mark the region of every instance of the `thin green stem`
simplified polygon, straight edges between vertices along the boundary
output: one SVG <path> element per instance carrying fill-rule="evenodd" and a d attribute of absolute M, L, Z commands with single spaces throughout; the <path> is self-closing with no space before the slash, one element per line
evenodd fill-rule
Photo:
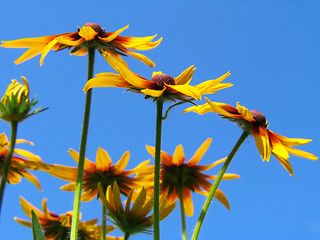
<path fill-rule="evenodd" d="M 106 227 L 107 229 L 106 223 L 107 225 L 106 216 L 106 208 L 104 204 L 102 204 L 102 219 L 101 234 L 101 240 L 105 240 L 106 238 Z"/>
<path fill-rule="evenodd" d="M 128 240 L 129 239 L 130 235 L 129 233 L 125 233 L 124 240 Z"/>
<path fill-rule="evenodd" d="M 10 169 L 12 160 L 12 157 L 14 150 L 16 140 L 18 124 L 17 122 L 11 122 L 11 133 L 10 144 L 7 156 L 5 162 L 4 169 L 0 185 L 0 215 L 1 213 L 2 205 L 5 187 Z"/>
<path fill-rule="evenodd" d="M 72 222 L 71 231 L 71 240 L 78 240 L 78 232 L 79 216 L 80 208 L 81 194 L 83 178 L 84 164 L 85 155 L 86 149 L 87 139 L 89 123 L 90 111 L 91 105 L 92 89 L 87 91 L 84 115 L 82 132 L 80 148 L 78 167 L 77 179 L 75 193 Z M 88 48 L 88 80 L 93 77 L 94 62 L 95 54 L 95 48 Z"/>
<path fill-rule="evenodd" d="M 249 135 L 251 131 L 244 131 L 239 139 L 233 148 L 231 152 L 227 158 L 214 183 L 212 186 L 208 196 L 205 202 L 202 210 L 193 233 L 192 240 L 197 240 L 199 235 L 200 230 L 206 214 L 208 210 L 210 204 L 218 187 L 223 176 L 227 169 L 235 154 L 238 150 L 239 148 L 245 140 Z"/>
<path fill-rule="evenodd" d="M 159 221 L 160 223 L 159 203 L 160 183 L 160 163 L 161 141 L 161 132 L 162 124 L 163 116 L 162 118 L 163 106 L 163 101 L 160 97 L 157 101 L 157 106 L 156 127 L 156 133 L 155 154 L 155 159 L 154 180 L 154 207 L 153 211 L 154 221 L 154 240 L 160 240 L 160 226 Z"/>
<path fill-rule="evenodd" d="M 180 204 L 181 221 L 182 227 L 182 238 L 183 240 L 187 240 L 186 223 L 185 217 L 185 213 L 183 199 L 182 188 L 180 188 L 178 192 Z"/>

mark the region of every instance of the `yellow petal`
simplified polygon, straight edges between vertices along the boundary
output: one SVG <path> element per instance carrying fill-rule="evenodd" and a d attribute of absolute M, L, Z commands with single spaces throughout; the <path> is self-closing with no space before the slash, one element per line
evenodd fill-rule
<path fill-rule="evenodd" d="M 233 107 L 227 104 L 222 103 L 212 102 L 207 98 L 205 96 L 205 98 L 207 102 L 210 106 L 211 107 L 211 111 L 222 115 L 227 117 L 234 118 L 240 118 L 242 117 L 236 114 L 232 113 L 231 113 L 227 110 L 224 109 L 233 109 Z"/>
<path fill-rule="evenodd" d="M 127 165 L 130 157 L 130 152 L 128 151 L 126 152 L 125 152 L 118 162 L 113 166 L 110 168 L 112 168 L 112 172 L 117 175 L 123 172 L 123 171 Z"/>
<path fill-rule="evenodd" d="M 194 112 L 199 114 L 202 115 L 209 112 L 213 112 L 213 109 L 211 107 L 207 102 L 206 104 L 195 106 L 190 107 L 185 109 L 182 113 L 190 112 Z"/>
<path fill-rule="evenodd" d="M 241 177 L 239 176 L 240 175 L 227 173 L 223 175 L 222 180 L 229 180 L 238 179 Z M 217 177 L 217 175 L 213 175 L 215 176 L 208 176 L 207 179 L 216 179 Z"/>
<path fill-rule="evenodd" d="M 178 145 L 176 148 L 172 158 L 172 164 L 178 166 L 180 166 L 185 160 L 185 156 L 184 154 L 182 145 Z"/>
<path fill-rule="evenodd" d="M 90 41 L 94 39 L 97 34 L 98 36 L 98 34 L 92 27 L 88 26 L 83 26 L 78 33 L 78 35 L 85 39 L 85 41 Z"/>
<path fill-rule="evenodd" d="M 294 148 L 287 145 L 285 145 L 286 150 L 287 148 L 288 153 L 293 155 L 305 158 L 312 160 L 317 160 L 318 158 L 318 157 L 312 154 L 298 149 L 294 149 Z"/>
<path fill-rule="evenodd" d="M 32 228 L 32 223 L 29 221 L 17 218 L 18 217 L 14 217 L 14 220 L 19 223 L 23 225 L 24 226 Z"/>
<path fill-rule="evenodd" d="M 87 54 L 87 50 L 84 48 L 79 48 L 78 50 L 74 51 L 73 52 L 74 48 L 73 48 L 71 52 L 70 50 L 70 55 L 83 56 Z"/>
<path fill-rule="evenodd" d="M 193 65 L 191 66 L 182 72 L 178 77 L 174 78 L 176 85 L 180 85 L 189 84 L 193 76 L 194 72 L 197 69 L 193 66 L 195 65 Z"/>
<path fill-rule="evenodd" d="M 272 149 L 272 153 L 276 153 L 275 154 L 282 157 L 283 158 L 288 159 L 289 157 L 288 151 L 286 149 L 279 140 L 271 131 L 267 130 L 268 131 L 268 135 L 270 140 Z"/>
<path fill-rule="evenodd" d="M 111 164 L 112 166 L 112 161 L 108 153 L 103 149 L 99 147 L 97 151 L 96 158 L 96 170 L 100 171 L 101 172 L 105 172 L 109 171 Z"/>
<path fill-rule="evenodd" d="M 86 202 L 88 202 L 94 199 L 96 196 L 98 192 L 98 190 L 96 189 L 92 190 L 94 189 L 88 189 L 90 190 L 83 191 L 82 195 L 81 196 L 81 201 Z"/>
<path fill-rule="evenodd" d="M 229 210 L 230 210 L 230 206 L 227 198 L 223 192 L 219 189 L 216 189 L 216 191 L 214 195 L 215 198 L 220 202 Z"/>
<path fill-rule="evenodd" d="M 85 94 L 89 89 L 99 87 L 118 87 L 125 88 L 129 86 L 130 84 L 122 78 L 119 74 L 111 73 L 100 73 L 95 77 L 91 79 L 85 84 L 84 90 Z"/>
<path fill-rule="evenodd" d="M 124 50 L 125 52 L 138 60 L 144 63 L 150 67 L 153 68 L 155 65 L 155 63 L 149 59 L 149 58 L 142 54 L 131 51 L 128 49 Z"/>
<path fill-rule="evenodd" d="M 295 176 L 293 174 L 293 170 L 291 165 L 289 161 L 288 160 L 288 159 L 282 157 L 277 155 L 278 154 L 273 153 L 273 154 L 279 161 L 284 168 L 288 171 L 291 176 Z"/>
<path fill-rule="evenodd" d="M 289 138 L 275 133 L 270 130 L 269 131 L 271 132 L 283 143 L 287 145 L 294 146 L 296 146 L 306 144 L 311 142 L 313 140 L 309 139 L 292 138 Z"/>
<path fill-rule="evenodd" d="M 49 42 L 43 50 L 40 60 L 40 66 L 44 64 L 43 63 L 44 58 L 52 48 L 55 48 L 53 47 L 57 44 L 59 44 L 57 40 L 55 39 L 53 39 L 50 43 Z"/>
<path fill-rule="evenodd" d="M 40 184 L 38 180 L 35 176 L 30 173 L 26 171 L 20 171 L 20 174 L 25 178 L 32 183 L 41 191 L 42 191 Z"/>
<path fill-rule="evenodd" d="M 121 39 L 118 39 L 124 47 L 136 50 L 148 50 L 154 48 L 159 45 L 163 38 L 162 37 L 158 40 L 153 42 L 150 42 L 158 35 L 156 34 L 152 36 L 142 37 L 121 37 Z"/>
<path fill-rule="evenodd" d="M 15 61 L 14 62 L 15 64 L 19 64 L 42 53 L 42 52 L 44 48 L 45 47 L 33 47 L 31 48 L 25 52 Z"/>
<path fill-rule="evenodd" d="M 142 93 L 146 95 L 154 97 L 158 97 L 162 96 L 164 92 L 166 89 L 165 87 L 163 90 L 157 90 L 145 89 L 141 90 Z"/>
<path fill-rule="evenodd" d="M 139 213 L 145 202 L 146 198 L 146 189 L 143 188 L 140 192 L 139 195 L 136 200 L 131 210 L 132 215 L 136 217 L 139 217 L 140 214 Z"/>
<path fill-rule="evenodd" d="M 271 153 L 271 148 L 269 139 L 267 131 L 264 127 L 256 127 L 252 125 L 251 130 L 254 137 L 257 148 L 264 162 L 264 160 L 265 160 L 269 161 Z"/>
<path fill-rule="evenodd" d="M 59 188 L 62 190 L 71 192 L 75 191 L 76 185 L 76 183 L 74 182 L 72 183 L 70 183 L 65 185 Z"/>
<path fill-rule="evenodd" d="M 150 163 L 150 159 L 146 161 L 144 161 L 137 166 L 136 168 L 129 170 L 125 171 L 127 175 L 130 175 L 139 173 L 140 171 L 144 171 L 149 163 Z"/>
<path fill-rule="evenodd" d="M 56 165 L 52 165 L 52 166 L 48 172 L 51 175 L 64 180 L 72 182 L 76 182 L 77 177 L 77 173 L 78 171 L 76 167 L 70 167 L 54 164 Z"/>
<path fill-rule="evenodd" d="M 215 93 L 218 90 L 222 89 L 226 87 L 232 86 L 234 84 L 220 85 L 219 87 L 220 82 L 222 82 L 226 78 L 231 75 L 230 72 L 227 72 L 227 73 L 220 77 L 214 80 L 209 80 L 201 83 L 195 86 L 199 91 L 202 95 L 207 94 Z"/>
<path fill-rule="evenodd" d="M 191 159 L 189 160 L 188 165 L 191 166 L 195 166 L 201 159 L 208 149 L 211 144 L 212 140 L 211 138 L 208 138 L 199 148 Z"/>
<path fill-rule="evenodd" d="M 171 156 L 167 153 L 163 151 L 161 151 L 160 160 L 161 158 L 161 163 L 165 165 L 166 166 L 170 166 L 172 163 L 172 156 Z M 151 154 L 154 158 L 155 156 L 155 148 L 147 145 L 146 144 L 146 148 L 150 155 Z"/>
<path fill-rule="evenodd" d="M 106 38 L 100 37 L 98 38 L 100 39 L 104 42 L 110 42 L 114 40 L 117 36 L 129 27 L 129 24 L 124 27 L 118 30 L 107 37 Z"/>
<path fill-rule="evenodd" d="M 238 101 L 237 104 L 237 108 L 243 119 L 244 119 L 250 122 L 254 122 L 256 120 L 253 117 L 252 113 L 246 108 L 242 106 L 241 107 Z"/>
<path fill-rule="evenodd" d="M 46 217 L 40 210 L 35 207 L 22 197 L 20 197 L 20 204 L 22 208 L 22 209 L 25 213 L 25 214 L 31 218 L 31 210 L 33 210 L 38 218 L 40 218 L 45 219 Z"/>
<path fill-rule="evenodd" d="M 225 162 L 227 158 L 226 156 L 225 158 L 218 160 L 209 165 L 202 166 L 200 165 L 197 166 L 197 169 L 199 169 L 199 171 L 205 171 L 210 169 L 216 166 L 221 163 Z"/>
<path fill-rule="evenodd" d="M 0 45 L 1 47 L 12 48 L 24 48 L 39 47 L 43 47 L 45 46 L 55 38 L 64 34 L 60 34 L 58 35 L 52 35 L 40 37 L 32 38 L 26 38 L 9 41 L 1 41 L 2 44 Z"/>
<path fill-rule="evenodd" d="M 163 72 L 159 71 L 157 72 L 153 72 L 152 77 L 153 77 L 159 74 L 163 74 Z"/>
<path fill-rule="evenodd" d="M 89 172 L 92 172 L 96 170 L 96 166 L 95 163 L 94 163 L 86 158 L 85 157 L 84 168 L 85 170 Z M 78 163 L 79 159 L 79 153 L 74 150 L 70 148 L 68 152 L 73 159 Z"/>
<path fill-rule="evenodd" d="M 177 92 L 188 97 L 191 97 L 197 100 L 201 100 L 201 95 L 199 91 L 193 86 L 189 85 L 170 85 L 164 84 L 168 87 L 167 88 L 171 90 L 170 92 L 175 93 Z M 173 90 L 175 91 L 172 91 Z"/>
<path fill-rule="evenodd" d="M 191 191 L 187 188 L 185 187 L 183 190 L 183 203 L 185 212 L 187 216 L 192 216 L 193 214 L 194 209 L 193 208 L 193 204 L 192 200 Z"/>
<path fill-rule="evenodd" d="M 15 149 L 14 151 L 15 153 L 24 157 L 32 161 L 39 162 L 41 162 L 42 161 L 40 157 L 26 150 L 20 149 Z"/>

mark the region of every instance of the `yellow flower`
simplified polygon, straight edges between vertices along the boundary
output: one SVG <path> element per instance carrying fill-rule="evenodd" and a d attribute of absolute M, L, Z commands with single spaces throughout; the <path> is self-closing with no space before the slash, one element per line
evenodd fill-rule
<path fill-rule="evenodd" d="M 206 98 L 207 102 L 206 104 L 188 108 L 183 112 L 189 112 L 193 111 L 202 115 L 208 112 L 214 112 L 231 121 L 235 122 L 245 130 L 250 130 L 255 140 L 256 145 L 263 160 L 269 161 L 271 153 L 275 156 L 286 170 L 293 176 L 293 169 L 288 159 L 290 154 L 317 161 L 318 157 L 310 153 L 293 148 L 292 146 L 297 146 L 309 143 L 313 140 L 308 139 L 288 138 L 275 133 L 267 128 L 268 124 L 265 116 L 261 113 L 255 110 L 250 111 L 246 108 L 237 103 L 237 109 L 225 103 L 212 102 Z"/>
<path fill-rule="evenodd" d="M 13 122 L 20 122 L 29 117 L 43 111 L 48 108 L 43 109 L 39 108 L 35 110 L 31 111 L 33 107 L 39 100 L 29 99 L 29 86 L 28 82 L 26 78 L 22 76 L 23 85 L 17 81 L 18 80 L 13 79 L 11 85 L 10 83 L 4 95 L 1 100 L 0 105 L 0 118 L 6 121 Z"/>
<path fill-rule="evenodd" d="M 81 200 L 87 202 L 92 200 L 98 193 L 97 186 L 99 182 L 105 190 L 108 186 L 113 184 L 114 180 L 118 182 L 120 189 L 123 194 L 129 194 L 131 189 L 152 184 L 152 179 L 146 180 L 145 176 L 153 170 L 152 166 L 148 166 L 150 159 L 139 164 L 136 168 L 129 170 L 124 170 L 128 163 L 130 156 L 129 151 L 125 152 L 121 158 L 116 164 L 112 165 L 112 160 L 106 151 L 101 148 L 98 148 L 96 156 L 96 164 L 85 158 L 83 178 L 83 192 Z M 50 170 L 46 171 L 52 175 L 61 179 L 72 182 L 60 188 L 66 191 L 74 191 L 76 186 L 77 176 L 77 168 L 58 165 L 51 165 Z M 69 153 L 76 162 L 78 162 L 79 154 L 71 148 Z M 134 177 L 129 175 L 136 175 Z"/>
<path fill-rule="evenodd" d="M 44 198 L 42 202 L 42 211 L 38 209 L 31 204 L 22 197 L 20 197 L 20 203 L 23 210 L 28 217 L 32 218 L 31 211 L 32 210 L 34 211 L 44 232 L 45 239 L 47 240 L 62 239 L 70 239 L 70 230 L 72 218 L 72 211 L 59 215 L 52 212 L 48 210 L 47 205 L 47 200 Z M 101 230 L 101 226 L 96 225 L 98 219 L 95 219 L 87 221 L 83 221 L 79 223 L 79 239 L 84 240 L 100 240 Z M 21 219 L 14 217 L 15 221 L 25 226 L 32 228 L 32 224 L 30 221 Z M 115 229 L 111 226 L 107 226 L 107 234 Z M 107 236 L 108 240 L 124 239 L 110 236 Z"/>
<path fill-rule="evenodd" d="M 151 67 L 156 66 L 153 62 L 145 56 L 139 53 L 134 52 L 130 50 L 149 50 L 159 45 L 162 40 L 162 38 L 154 42 L 151 41 L 157 36 L 139 37 L 123 37 L 118 35 L 130 26 L 128 25 L 114 32 L 107 32 L 95 23 L 87 23 L 76 32 L 32 38 L 26 38 L 9 41 L 2 41 L 2 47 L 13 48 L 30 48 L 14 62 L 17 64 L 21 63 L 40 54 L 41 54 L 40 65 L 42 65 L 44 58 L 50 50 L 59 51 L 68 48 L 72 48 L 70 54 L 72 54 L 81 56 L 86 54 L 88 47 L 93 47 L 102 52 L 107 51 L 115 57 L 121 59 L 120 55 L 124 56 L 129 55 L 143 62 Z"/>
<path fill-rule="evenodd" d="M 108 62 L 119 74 L 111 73 L 103 73 L 97 74 L 95 78 L 93 78 L 87 82 L 84 88 L 85 92 L 94 87 L 117 87 L 126 88 L 133 91 L 144 94 L 148 97 L 158 98 L 162 96 L 170 100 L 178 99 L 181 100 L 189 97 L 197 100 L 201 100 L 201 95 L 214 93 L 218 90 L 233 86 L 233 84 L 227 83 L 220 83 L 231 74 L 228 72 L 217 79 L 213 80 L 209 80 L 194 86 L 189 85 L 195 70 L 195 66 L 191 66 L 184 71 L 177 77 L 174 78 L 161 72 L 154 72 L 150 81 L 149 80 L 132 72 L 124 62 L 114 58 L 109 53 L 102 54 Z"/>
<path fill-rule="evenodd" d="M 42 162 L 39 156 L 35 155 L 28 151 L 20 149 L 14 149 L 14 153 L 15 153 L 23 157 L 13 156 L 10 169 L 8 176 L 8 182 L 11 184 L 16 184 L 21 181 L 21 177 L 25 178 L 35 185 L 41 192 L 41 187 L 39 182 L 37 178 L 33 175 L 24 169 L 39 170 L 38 167 L 42 169 Z M 5 163 L 9 149 L 10 142 L 8 142 L 7 136 L 3 132 L 0 136 L 0 177 L 2 174 Z M 33 143 L 22 139 L 17 139 L 15 143 L 27 143 L 33 146 Z"/>
<path fill-rule="evenodd" d="M 110 186 L 107 187 L 106 196 L 101 188 L 99 188 L 100 199 L 105 206 L 108 211 L 108 215 L 114 222 L 115 226 L 119 228 L 125 235 L 126 239 L 128 239 L 130 235 L 137 233 L 148 233 L 148 229 L 153 226 L 153 214 L 148 216 L 151 211 L 153 207 L 153 198 L 148 196 L 145 188 L 142 189 L 137 193 L 138 195 L 132 207 L 130 206 L 133 201 L 132 197 L 135 190 L 131 190 L 131 191 L 127 198 L 125 206 L 123 206 L 121 201 L 120 194 L 120 190 L 116 181 L 115 183 L 114 181 L 113 188 Z M 172 212 L 175 207 L 175 203 L 168 203 L 165 198 L 160 198 L 160 220 L 162 220 L 168 216 Z"/>
<path fill-rule="evenodd" d="M 160 161 L 161 159 L 161 178 L 160 195 L 166 197 L 169 202 L 175 202 L 176 199 L 179 199 L 179 191 L 182 191 L 184 209 L 188 217 L 193 215 L 193 205 L 191 191 L 199 193 L 204 195 L 208 195 L 212 185 L 208 180 L 211 179 L 216 179 L 217 176 L 208 175 L 203 173 L 202 172 L 210 169 L 226 160 L 226 158 L 218 160 L 207 166 L 201 165 L 197 165 L 211 144 L 212 139 L 209 138 L 202 144 L 191 159 L 186 164 L 182 145 L 177 146 L 173 155 L 173 157 L 161 150 Z M 214 197 L 230 210 L 229 201 L 221 190 L 217 189 Z M 239 175 L 233 174 L 224 174 L 223 180 L 239 178 Z M 146 147 L 148 152 L 154 157 L 155 155 L 155 148 L 147 145 Z"/>

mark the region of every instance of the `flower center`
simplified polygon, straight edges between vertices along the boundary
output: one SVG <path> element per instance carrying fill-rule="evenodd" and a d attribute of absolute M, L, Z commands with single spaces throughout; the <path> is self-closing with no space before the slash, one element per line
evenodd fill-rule
<path fill-rule="evenodd" d="M 171 76 L 164 74 L 158 74 L 154 76 L 153 76 L 151 80 L 152 82 L 156 82 L 159 87 L 162 88 L 164 87 L 164 83 L 165 83 L 169 85 L 175 85 L 175 81 L 174 80 Z"/>
<path fill-rule="evenodd" d="M 251 112 L 253 117 L 256 121 L 257 125 L 258 125 L 262 126 L 261 125 L 265 127 L 267 127 L 267 123 L 266 118 L 263 114 L 258 111 L 254 110 L 249 111 Z"/>
<path fill-rule="evenodd" d="M 95 32 L 100 33 L 103 31 L 100 25 L 99 25 L 95 23 L 87 23 L 83 26 L 88 26 L 92 28 Z"/>

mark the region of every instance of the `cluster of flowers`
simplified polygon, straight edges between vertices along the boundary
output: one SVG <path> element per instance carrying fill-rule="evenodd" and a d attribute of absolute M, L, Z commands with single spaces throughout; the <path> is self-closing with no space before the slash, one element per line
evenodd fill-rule
<path fill-rule="evenodd" d="M 201 100 L 202 95 L 215 93 L 219 90 L 230 87 L 232 83 L 222 83 L 230 74 L 229 72 L 214 80 L 209 80 L 194 86 L 189 85 L 196 67 L 191 66 L 174 78 L 161 72 L 154 72 L 149 80 L 131 71 L 121 56 L 131 55 L 152 68 L 155 64 L 145 56 L 131 50 L 149 50 L 159 45 L 162 39 L 153 42 L 155 36 L 141 37 L 124 37 L 119 35 L 127 26 L 115 32 L 107 32 L 97 24 L 87 23 L 76 32 L 35 38 L 29 38 L 2 42 L 2 47 L 13 48 L 30 48 L 14 62 L 19 64 L 41 53 L 40 64 L 42 66 L 44 58 L 50 50 L 58 51 L 71 48 L 71 54 L 84 55 L 88 53 L 90 63 L 90 52 L 97 50 L 117 73 L 100 73 L 88 80 L 84 87 L 84 92 L 89 93 L 92 88 L 101 87 L 118 87 L 139 93 L 157 102 L 158 115 L 157 120 L 156 147 L 146 146 L 147 151 L 155 158 L 155 165 L 150 165 L 150 160 L 142 162 L 132 170 L 125 170 L 130 157 L 129 151 L 125 152 L 118 162 L 113 164 L 109 154 L 103 148 L 98 148 L 95 163 L 84 157 L 81 175 L 81 200 L 85 202 L 91 201 L 96 197 L 100 199 L 112 223 L 125 234 L 123 238 L 127 239 L 133 234 L 146 232 L 153 227 L 156 232 L 155 222 L 166 218 L 176 206 L 176 199 L 180 201 L 182 215 L 193 216 L 192 192 L 208 195 L 213 185 L 208 181 L 216 179 L 213 196 L 227 208 L 230 208 L 227 197 L 218 187 L 220 180 L 237 179 L 238 175 L 223 172 L 217 176 L 202 173 L 222 163 L 229 164 L 233 156 L 218 160 L 206 166 L 198 164 L 210 146 L 212 139 L 207 139 L 187 162 L 181 145 L 177 146 L 172 156 L 160 150 L 161 134 L 158 130 L 159 125 L 161 130 L 163 101 L 174 101 L 176 103 L 170 107 L 183 103 L 191 103 L 195 100 Z M 290 154 L 314 160 L 318 158 L 314 155 L 291 147 L 309 143 L 309 139 L 288 138 L 277 134 L 268 129 L 268 124 L 264 115 L 255 110 L 250 111 L 238 103 L 236 108 L 224 103 L 212 102 L 206 97 L 207 103 L 186 108 L 183 112 L 195 112 L 201 114 L 212 112 L 217 113 L 224 118 L 237 123 L 243 129 L 246 136 L 252 134 L 262 159 L 269 161 L 271 153 L 275 156 L 288 172 L 293 176 L 293 170 L 288 159 Z M 40 170 L 71 183 L 60 188 L 66 191 L 76 191 L 79 180 L 79 171 L 82 154 L 70 148 L 69 154 L 79 164 L 79 168 L 43 163 L 40 157 L 22 149 L 10 149 L 11 144 L 3 132 L 0 136 L 0 174 L 4 180 L 11 184 L 19 183 L 22 176 L 41 189 L 40 184 L 35 176 L 26 170 Z M 10 84 L 0 104 L 0 118 L 16 124 L 28 117 L 44 110 L 40 108 L 32 111 L 32 107 L 38 102 L 29 98 L 29 88 L 27 80 L 22 76 L 23 85 L 15 80 Z M 35 213 L 44 232 L 45 239 L 68 239 L 74 214 L 70 212 L 59 215 L 49 211 L 47 207 L 47 199 L 43 200 L 41 211 L 21 197 L 21 205 L 25 213 L 31 218 L 31 209 Z M 77 239 L 100 239 L 113 230 L 114 226 L 97 225 L 97 219 L 78 223 Z M 15 221 L 32 228 L 32 222 L 16 218 Z M 20 139 L 14 139 L 15 143 L 33 143 Z M 124 207 L 122 203 L 121 194 L 127 199 Z M 7 174 L 5 166 L 10 161 Z M 120 238 L 108 236 L 108 240 Z M 157 158 L 161 169 L 157 167 Z M 157 184 L 157 177 L 160 188 Z"/>

